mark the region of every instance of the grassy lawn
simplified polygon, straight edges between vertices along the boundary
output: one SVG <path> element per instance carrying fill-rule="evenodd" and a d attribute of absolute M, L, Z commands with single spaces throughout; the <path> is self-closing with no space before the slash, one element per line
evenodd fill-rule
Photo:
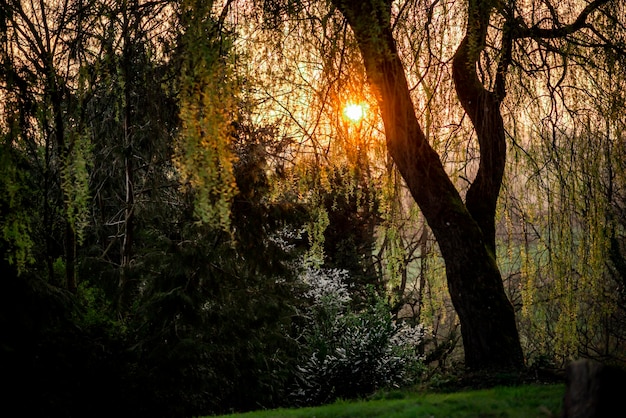
<path fill-rule="evenodd" d="M 491 389 L 464 391 L 449 393 L 430 393 L 392 392 L 384 399 L 354 402 L 346 402 L 342 401 L 329 405 L 313 408 L 270 410 L 222 416 L 241 418 L 274 418 L 287 417 L 344 418 L 383 417 L 387 418 L 452 417 L 509 417 L 514 418 L 559 417 L 565 388 L 563 384 L 551 384 L 549 385 L 528 385 L 512 387 L 498 387 Z"/>

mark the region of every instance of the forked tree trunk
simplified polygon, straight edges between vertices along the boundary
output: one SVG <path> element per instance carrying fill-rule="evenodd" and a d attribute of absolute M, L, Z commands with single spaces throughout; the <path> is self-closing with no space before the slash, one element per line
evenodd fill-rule
<path fill-rule="evenodd" d="M 448 286 L 452 302 L 460 319 L 466 366 L 472 369 L 499 369 L 522 368 L 524 363 L 513 308 L 506 295 L 495 257 L 495 208 L 502 180 L 505 158 L 504 130 L 497 97 L 484 89 L 472 71 L 475 48 L 468 48 L 468 37 L 464 40 L 455 57 L 455 78 L 459 97 L 475 126 L 481 149 L 481 162 L 477 176 L 470 190 L 465 204 L 445 171 L 438 154 L 430 146 L 416 116 L 403 67 L 397 52 L 390 25 L 390 0 L 333 0 L 352 28 L 363 57 L 369 81 L 376 90 L 384 124 L 388 150 L 434 234 L 445 262 Z M 474 26 L 468 25 L 468 36 L 479 36 L 482 29 L 481 21 Z"/>

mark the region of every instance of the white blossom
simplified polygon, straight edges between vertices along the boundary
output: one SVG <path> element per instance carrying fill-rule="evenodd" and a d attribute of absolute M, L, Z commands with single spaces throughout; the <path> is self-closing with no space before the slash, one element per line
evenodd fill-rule
<path fill-rule="evenodd" d="M 285 227 L 279 230 L 278 230 L 269 237 L 269 240 L 275 244 L 284 251 L 287 252 L 292 251 L 295 247 L 294 241 L 302 239 L 302 234 L 304 233 L 304 229 L 296 229 L 292 227 Z"/>
<path fill-rule="evenodd" d="M 425 332 L 425 328 L 423 324 L 419 324 L 414 327 L 405 322 L 395 323 L 396 327 L 396 330 L 390 341 L 391 345 L 396 346 L 416 346 L 422 342 L 424 338 Z"/>
<path fill-rule="evenodd" d="M 304 295 L 311 298 L 318 304 L 323 299 L 329 297 L 333 298 L 342 303 L 350 301 L 350 296 L 346 282 L 349 272 L 343 269 L 332 269 L 310 268 L 304 269 L 300 277 L 302 281 L 308 285 L 309 289 Z"/>

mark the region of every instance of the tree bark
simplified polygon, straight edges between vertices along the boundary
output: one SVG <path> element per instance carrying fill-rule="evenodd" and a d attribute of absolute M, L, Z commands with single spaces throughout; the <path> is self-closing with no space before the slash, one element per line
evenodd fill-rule
<path fill-rule="evenodd" d="M 522 368 L 524 363 L 513 308 L 506 295 L 495 257 L 495 208 L 502 180 L 505 158 L 504 132 L 497 97 L 486 91 L 472 72 L 472 52 L 477 54 L 470 42 L 480 41 L 481 21 L 468 25 L 468 33 L 455 57 L 454 68 L 459 97 L 475 126 L 481 149 L 481 162 L 477 177 L 471 187 L 465 204 L 445 171 L 438 154 L 432 149 L 416 117 L 403 67 L 397 52 L 390 25 L 391 0 L 333 0 L 334 5 L 343 13 L 354 33 L 362 55 L 369 81 L 377 93 L 385 129 L 388 150 L 434 234 L 445 262 L 448 287 L 453 304 L 460 320 L 466 367 L 476 370 Z M 482 6 L 482 1 L 469 1 L 473 7 Z M 470 19 L 483 16 L 470 13 Z"/>

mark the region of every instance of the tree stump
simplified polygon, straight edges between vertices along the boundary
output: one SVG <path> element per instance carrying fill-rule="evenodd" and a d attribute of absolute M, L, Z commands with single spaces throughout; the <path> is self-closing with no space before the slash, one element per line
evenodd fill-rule
<path fill-rule="evenodd" d="M 587 359 L 580 359 L 569 364 L 566 369 L 566 390 L 562 418 L 595 418 L 615 416 L 616 411 L 622 410 L 626 388 L 626 371 L 616 367 L 603 364 L 599 362 Z"/>

